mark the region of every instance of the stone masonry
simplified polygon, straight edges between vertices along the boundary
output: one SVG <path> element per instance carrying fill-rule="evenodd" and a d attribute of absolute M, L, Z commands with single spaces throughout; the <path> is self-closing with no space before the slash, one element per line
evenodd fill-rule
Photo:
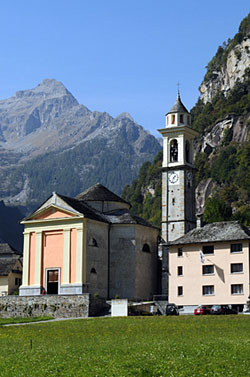
<path fill-rule="evenodd" d="M 51 316 L 55 318 L 89 317 L 90 298 L 88 293 L 81 295 L 67 296 L 57 295 L 31 296 L 6 296 L 0 297 L 0 317 L 3 318 L 22 317 L 45 316 Z"/>

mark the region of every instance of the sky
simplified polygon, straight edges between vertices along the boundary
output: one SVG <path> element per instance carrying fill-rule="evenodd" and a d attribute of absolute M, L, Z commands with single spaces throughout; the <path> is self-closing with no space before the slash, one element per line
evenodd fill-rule
<path fill-rule="evenodd" d="M 46 78 L 53 78 L 63 83 L 79 102 L 91 110 L 104 111 L 115 117 L 124 112 L 129 112 L 136 122 L 158 137 L 157 128 L 164 128 L 165 114 L 172 106 L 176 99 L 178 81 L 183 104 L 189 109 L 193 107 L 199 96 L 198 88 L 206 71 L 205 67 L 214 55 L 219 45 L 236 34 L 241 21 L 250 11 L 250 0 L 211 0 L 207 1 L 193 0 L 188 1 L 182 0 L 90 0 L 0 0 L 0 100 L 10 97 L 17 91 L 33 88 Z"/>

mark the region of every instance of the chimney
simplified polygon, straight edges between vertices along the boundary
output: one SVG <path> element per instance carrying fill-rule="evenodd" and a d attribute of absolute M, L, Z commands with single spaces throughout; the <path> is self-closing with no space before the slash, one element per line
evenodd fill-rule
<path fill-rule="evenodd" d="M 197 215 L 196 220 L 196 228 L 199 229 L 201 228 L 203 224 L 202 223 L 202 214 L 198 214 L 200 215 Z"/>

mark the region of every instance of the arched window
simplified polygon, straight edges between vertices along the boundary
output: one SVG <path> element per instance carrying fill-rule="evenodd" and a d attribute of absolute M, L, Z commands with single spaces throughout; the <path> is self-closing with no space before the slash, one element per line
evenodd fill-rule
<path fill-rule="evenodd" d="M 96 269 L 94 268 L 92 268 L 90 272 L 92 274 L 96 274 Z"/>
<path fill-rule="evenodd" d="M 187 139 L 185 146 L 186 161 L 187 162 L 189 163 L 190 161 L 190 145 L 188 140 Z"/>
<path fill-rule="evenodd" d="M 88 243 L 89 246 L 98 247 L 98 246 L 97 242 L 95 238 L 91 238 L 89 241 L 89 245 Z"/>
<path fill-rule="evenodd" d="M 173 113 L 171 116 L 171 124 L 175 124 L 175 116 Z"/>
<path fill-rule="evenodd" d="M 177 162 L 178 160 L 178 143 L 176 139 L 173 139 L 170 143 L 170 162 Z"/>
<path fill-rule="evenodd" d="M 146 242 L 143 246 L 142 251 L 145 252 L 151 253 L 150 252 L 150 248 L 148 244 Z"/>

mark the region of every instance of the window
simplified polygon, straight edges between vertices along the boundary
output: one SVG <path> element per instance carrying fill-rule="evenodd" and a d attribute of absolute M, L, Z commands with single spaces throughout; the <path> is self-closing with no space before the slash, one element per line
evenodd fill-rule
<path fill-rule="evenodd" d="M 206 286 L 202 286 L 202 294 L 205 295 L 214 295 L 214 286 L 212 285 L 208 285 Z"/>
<path fill-rule="evenodd" d="M 214 254 L 214 246 L 212 245 L 208 245 L 210 246 L 203 246 L 203 254 L 205 255 Z"/>
<path fill-rule="evenodd" d="M 190 116 L 187 116 L 187 122 L 189 126 L 190 124 Z"/>
<path fill-rule="evenodd" d="M 169 125 L 169 116 L 167 116 L 167 125 Z"/>
<path fill-rule="evenodd" d="M 180 123 L 183 124 L 184 122 L 183 114 L 180 114 Z"/>
<path fill-rule="evenodd" d="M 203 266 L 202 267 L 202 273 L 203 275 L 207 275 L 214 274 L 214 265 L 205 265 Z"/>
<path fill-rule="evenodd" d="M 98 246 L 97 242 L 95 238 L 91 238 L 89 241 L 89 246 L 98 247 Z"/>
<path fill-rule="evenodd" d="M 172 198 L 172 205 L 176 204 L 175 203 L 175 198 Z"/>
<path fill-rule="evenodd" d="M 238 244 L 231 244 L 231 253 L 238 253 L 242 252 L 242 244 L 240 243 Z"/>
<path fill-rule="evenodd" d="M 145 252 L 151 253 L 150 252 L 150 248 L 148 244 L 146 242 L 143 246 L 142 251 Z"/>
<path fill-rule="evenodd" d="M 173 139 L 170 143 L 170 162 L 177 162 L 178 160 L 178 143 L 176 139 Z"/>
<path fill-rule="evenodd" d="M 183 287 L 182 286 L 178 286 L 178 296 L 182 296 L 183 294 Z"/>
<path fill-rule="evenodd" d="M 231 273 L 242 273 L 243 271 L 243 263 L 232 263 L 231 266 Z"/>
<path fill-rule="evenodd" d="M 182 248 L 178 248 L 178 257 L 182 257 L 183 255 L 183 249 Z"/>
<path fill-rule="evenodd" d="M 183 274 L 183 266 L 178 266 L 177 271 L 178 276 L 182 276 Z"/>
<path fill-rule="evenodd" d="M 231 294 L 243 294 L 243 284 L 232 284 L 231 287 Z"/>
<path fill-rule="evenodd" d="M 21 284 L 21 279 L 19 278 L 15 278 L 15 286 L 20 286 Z"/>
<path fill-rule="evenodd" d="M 172 115 L 171 118 L 171 124 L 175 124 L 175 115 Z"/>
<path fill-rule="evenodd" d="M 92 268 L 90 272 L 90 273 L 95 274 L 96 274 L 96 269 L 94 268 Z"/>

